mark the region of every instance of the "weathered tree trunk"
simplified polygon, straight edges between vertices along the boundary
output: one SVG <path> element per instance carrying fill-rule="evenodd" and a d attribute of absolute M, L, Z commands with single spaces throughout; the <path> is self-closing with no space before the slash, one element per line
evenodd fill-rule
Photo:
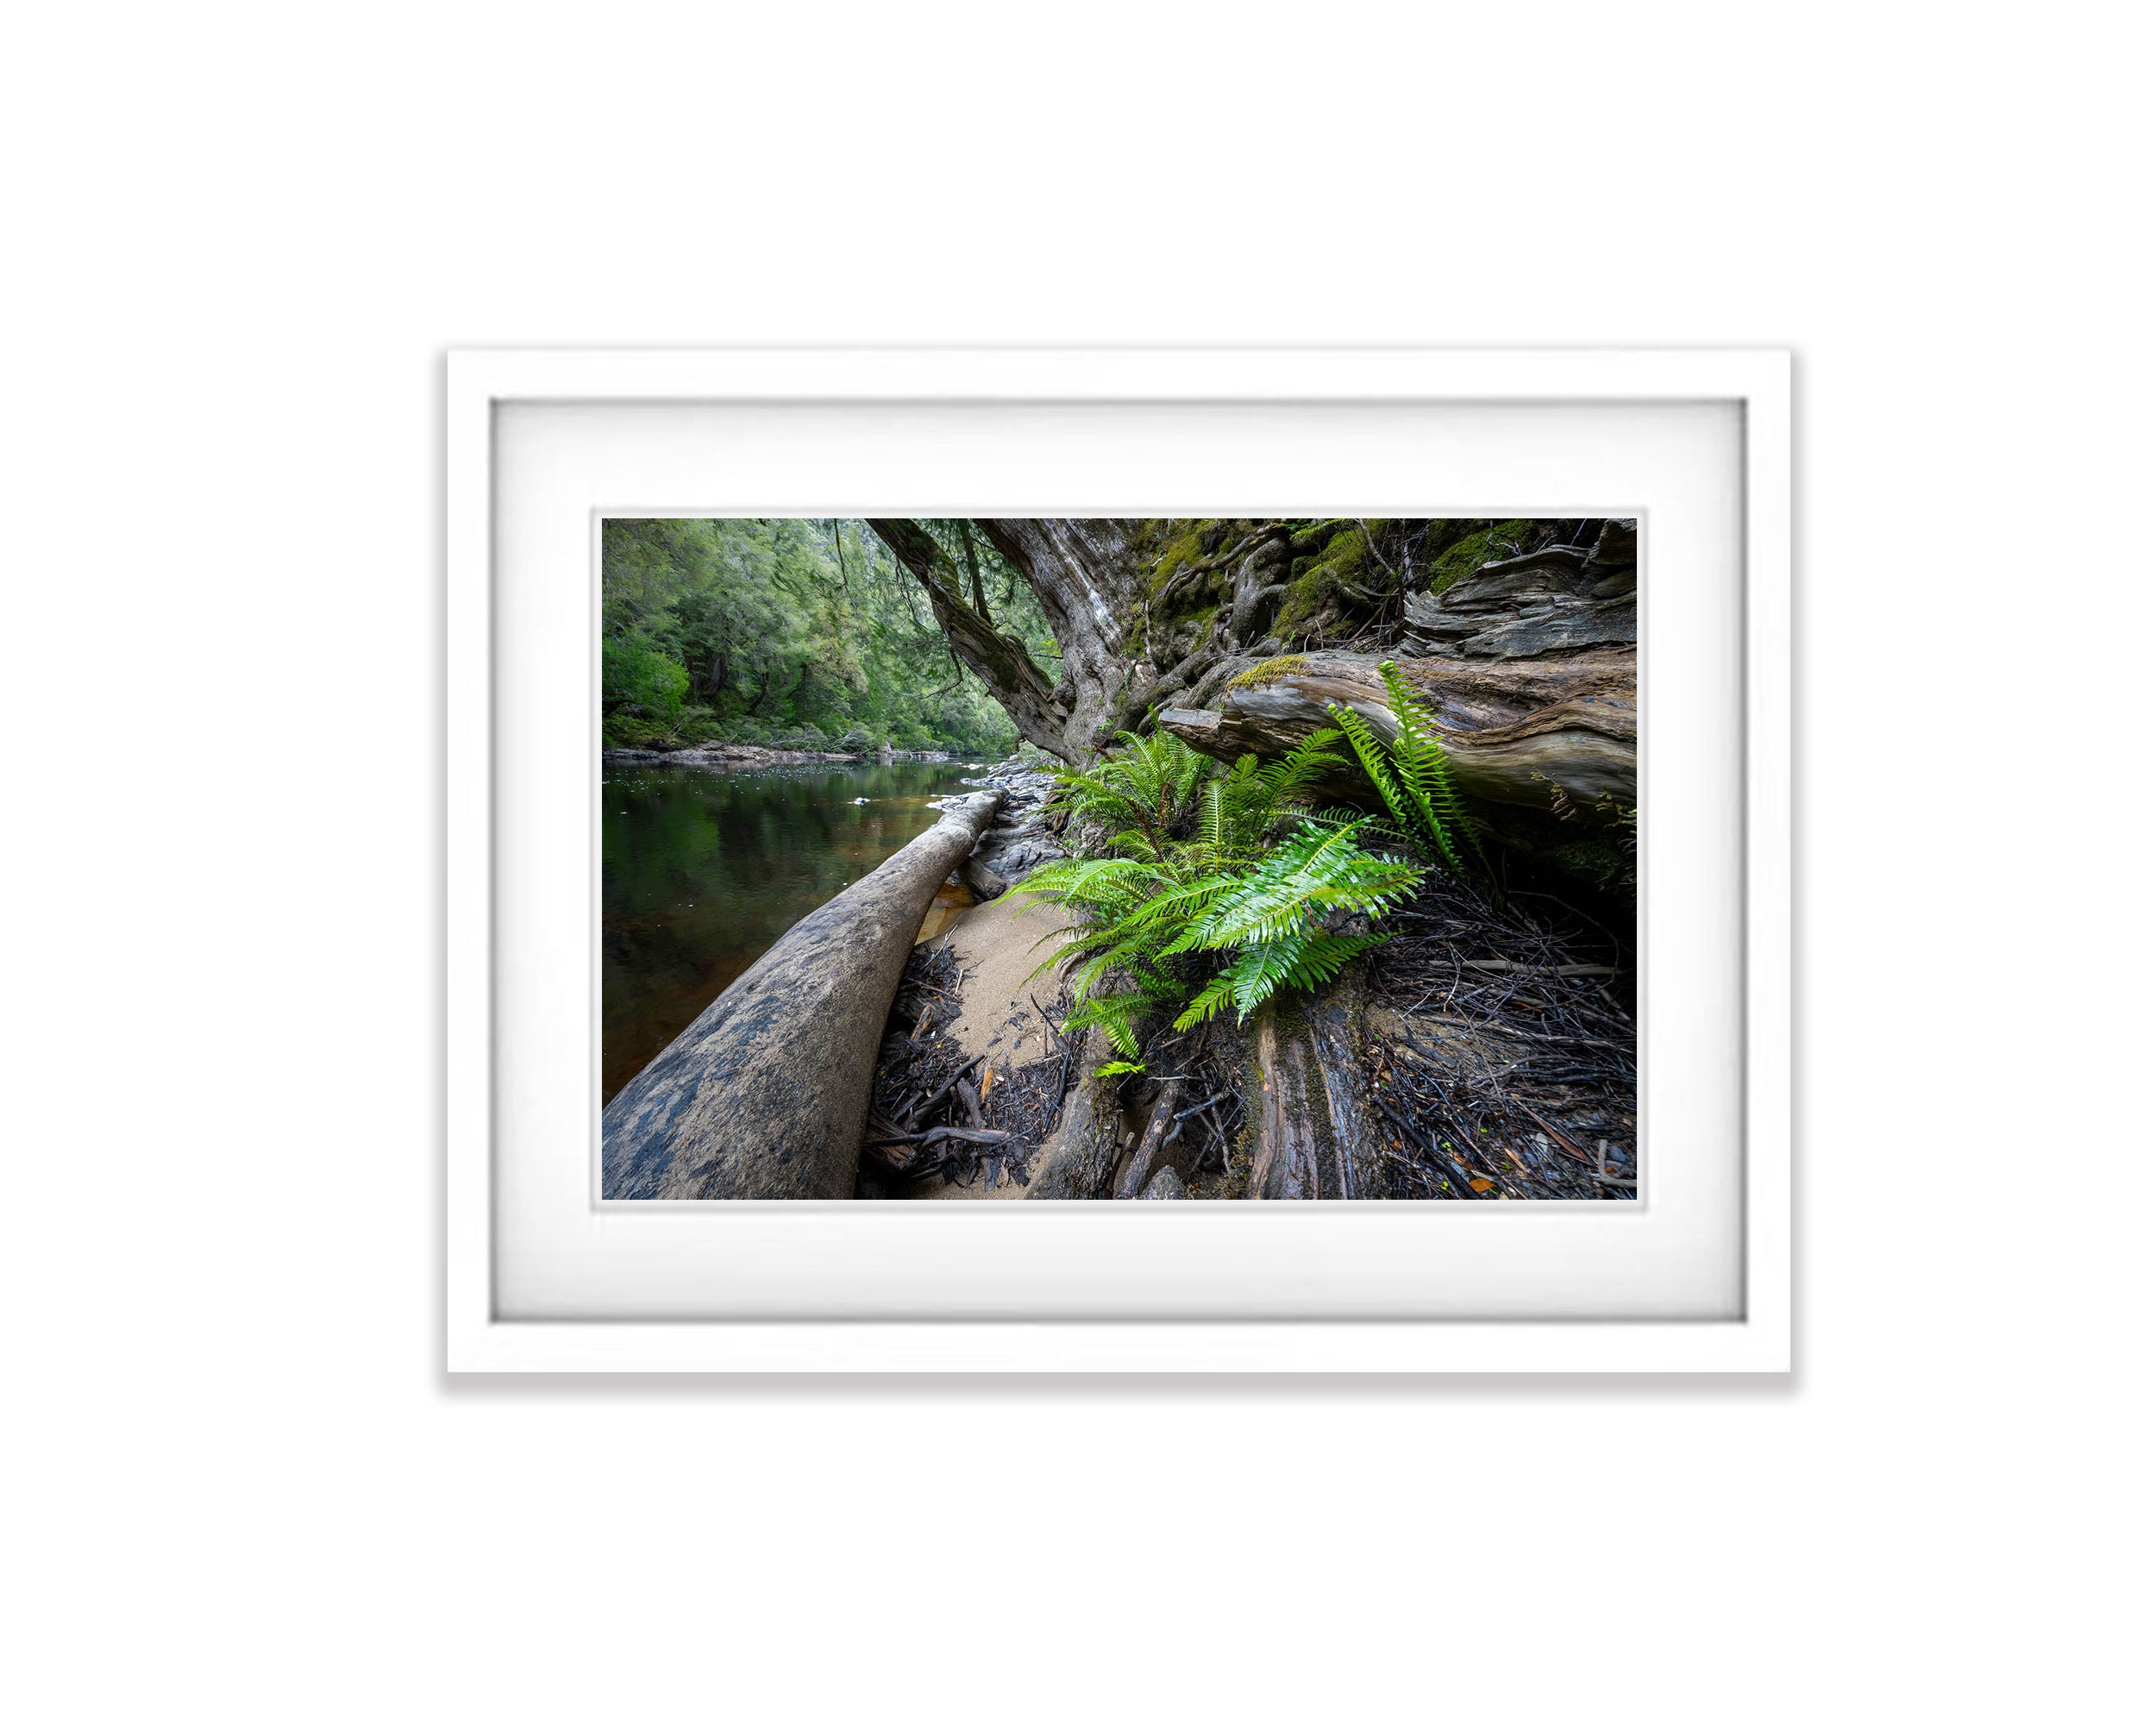
<path fill-rule="evenodd" d="M 1243 752 L 1276 756 L 1322 722 L 1326 699 L 1349 700 L 1385 735 L 1392 729 L 1374 669 L 1382 655 L 1326 651 L 1257 663 L 1275 644 L 1261 639 L 1289 585 L 1290 557 L 1306 546 L 1280 523 L 1215 524 L 1216 549 L 1181 567 L 1154 592 L 1156 565 L 1141 523 L 1112 519 L 983 518 L 974 522 L 1035 592 L 1062 651 L 1062 679 L 1051 690 L 1017 640 L 998 632 L 968 600 L 964 578 L 924 528 L 906 519 L 871 523 L 925 590 L 956 655 L 987 683 L 1026 739 L 1075 765 L 1090 762 L 1120 729 L 1138 727 L 1148 712 L 1197 748 L 1230 760 Z M 1554 545 L 1472 570 L 1437 592 L 1410 594 L 1396 626 L 1402 667 L 1437 704 L 1466 792 L 1548 810 L 1554 787 L 1577 809 L 1636 802 L 1636 523 L 1607 520 L 1592 544 Z M 1432 523 L 1428 548 L 1448 546 L 1468 523 Z M 1213 590 L 1220 595 L 1217 612 L 1193 622 L 1187 602 Z M 1335 789 L 1367 789 L 1351 775 Z"/>
<path fill-rule="evenodd" d="M 1084 1032 L 1075 1054 L 1080 1076 L 1062 1101 L 1056 1126 L 1042 1146 L 1040 1164 L 1026 1196 L 1031 1200 L 1091 1200 L 1106 1192 L 1122 1149 L 1123 1132 L 1115 1079 L 1094 1076 L 1095 1068 L 1115 1054 L 1098 1028 Z"/>
<path fill-rule="evenodd" d="M 1186 1089 L 1173 1079 L 1162 1082 L 1147 1103 L 1145 1124 L 1135 1137 L 1119 1100 L 1119 1080 L 1083 1076 L 1064 1101 L 1062 1115 L 1044 1145 L 1030 1199 L 1131 1199 L 1158 1195 L 1150 1189 L 1164 1170 L 1175 1170 L 1179 1191 L 1270 1200 L 1363 1200 L 1384 1195 L 1383 1141 L 1361 1054 L 1366 986 L 1361 965 L 1355 965 L 1315 997 L 1292 997 L 1266 1005 L 1239 1029 L 1223 1019 L 1212 1030 L 1215 1051 L 1230 1051 L 1238 1070 L 1243 1118 L 1250 1123 L 1225 1178 L 1199 1172 L 1194 1121 L 1180 1150 L 1169 1143 Z M 1077 1056 L 1084 1070 L 1114 1056 L 1115 1051 L 1095 1030 Z"/>
<path fill-rule="evenodd" d="M 1039 601 L 1062 652 L 1062 677 L 1053 691 L 1055 742 L 1031 738 L 1073 765 L 1089 762 L 1115 728 L 1124 712 L 1124 699 L 1135 677 L 1150 674 L 1135 649 L 1133 632 L 1142 626 L 1146 590 L 1130 522 L 1111 519 L 1016 518 L 975 520 L 993 545 L 1023 574 Z"/>
<path fill-rule="evenodd" d="M 993 621 L 985 594 L 976 549 L 970 522 L 962 520 L 958 527 L 971 588 L 973 608 L 986 621 Z"/>
<path fill-rule="evenodd" d="M 1210 554 L 1184 563 L 1162 582 L 1145 523 L 1105 519 L 1027 518 L 975 521 L 1037 594 L 1062 650 L 1062 679 L 1051 691 L 1016 640 L 1000 634 L 968 604 L 960 574 L 926 530 L 909 520 L 872 523 L 927 591 L 956 653 L 987 681 L 1025 738 L 1072 764 L 1089 764 L 1120 729 L 1141 728 L 1146 715 L 1202 751 L 1229 761 L 1248 751 L 1275 758 L 1326 721 L 1329 701 L 1351 704 L 1386 737 L 1394 727 L 1376 668 L 1386 654 L 1326 651 L 1258 661 L 1278 643 L 1262 638 L 1314 530 L 1293 538 L 1281 522 L 1206 524 Z M 1411 593 L 1396 625 L 1398 663 L 1435 709 L 1463 793 L 1594 824 L 1637 805 L 1636 523 L 1607 519 L 1591 543 L 1557 544 L 1480 566 L 1430 592 Z M 1326 788 L 1342 797 L 1366 801 L 1370 787 L 1353 768 Z M 1427 546 L 1450 546 L 1466 523 L 1431 523 Z M 1189 599 L 1216 595 L 1215 611 L 1194 616 Z"/>
<path fill-rule="evenodd" d="M 1552 546 L 1520 557 L 1489 563 L 1436 594 L 1416 594 L 1405 606 L 1404 641 L 1418 652 L 1482 660 L 1520 660 L 1594 649 L 1633 648 L 1636 643 L 1636 523 L 1605 521 L 1594 547 Z"/>
<path fill-rule="evenodd" d="M 935 618 L 958 657 L 981 677 L 1012 719 L 1022 737 L 1074 764 L 1085 757 L 1069 753 L 1063 711 L 1056 703 L 1055 693 L 1018 639 L 998 631 L 991 621 L 968 601 L 959 574 L 937 541 L 914 520 L 872 518 L 869 524 L 927 593 Z"/>
<path fill-rule="evenodd" d="M 950 803 L 938 824 L 789 931 L 617 1095 L 603 1113 L 603 1195 L 609 1199 L 708 1199 L 849 1198 L 853 1195 L 875 1054 L 909 950 L 937 888 L 972 849 L 1003 799 L 992 790 Z"/>
<path fill-rule="evenodd" d="M 1401 658 L 1398 668 L 1437 714 L 1458 787 L 1473 796 L 1549 811 L 1555 788 L 1590 819 L 1599 805 L 1629 810 L 1637 804 L 1637 718 L 1634 654 L 1628 649 L 1605 649 L 1544 659 Z M 1351 706 L 1385 739 L 1397 732 L 1378 674 L 1379 656 L 1320 653 L 1275 661 L 1268 681 L 1221 690 L 1218 712 L 1171 707 L 1161 711 L 1157 722 L 1200 751 L 1227 761 L 1253 751 L 1263 758 L 1283 756 L 1311 731 L 1330 724 L 1327 707 L 1334 702 Z M 1359 769 L 1351 767 L 1330 789 L 1366 801 L 1369 792 Z"/>
<path fill-rule="evenodd" d="M 1249 1180 L 1244 1196 L 1259 1200 L 1368 1199 L 1382 1193 L 1380 1139 L 1368 1093 L 1368 1079 L 1358 1059 L 1363 984 L 1358 966 L 1316 998 L 1267 1004 L 1250 1026 L 1257 1068 Z"/>
<path fill-rule="evenodd" d="M 1288 537 L 1284 529 L 1267 536 L 1241 560 L 1233 585 L 1228 636 L 1238 649 L 1249 645 L 1268 626 L 1287 587 L 1282 578 L 1288 564 Z"/>

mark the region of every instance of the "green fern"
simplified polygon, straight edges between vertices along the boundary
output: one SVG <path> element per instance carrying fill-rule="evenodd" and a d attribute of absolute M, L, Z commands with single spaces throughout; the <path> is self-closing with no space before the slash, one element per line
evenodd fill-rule
<path fill-rule="evenodd" d="M 1260 767 L 1255 756 L 1245 755 L 1207 790 L 1217 794 L 1219 806 L 1217 851 L 1223 856 L 1250 856 L 1263 850 L 1283 819 L 1301 816 L 1317 781 L 1328 768 L 1346 766 L 1345 758 L 1329 749 L 1343 733 L 1326 727 L 1307 734 L 1285 758 Z"/>
<path fill-rule="evenodd" d="M 1062 1028 L 1065 1035 L 1078 1035 L 1089 1026 L 1100 1026 L 1115 1049 L 1131 1061 L 1139 1061 L 1141 1051 L 1138 1027 L 1155 1004 L 1144 992 L 1132 991 L 1122 994 L 1096 996 L 1082 1003 L 1067 1018 Z"/>
<path fill-rule="evenodd" d="M 1368 819 L 1305 808 L 1325 769 L 1347 764 L 1328 748 L 1342 733 L 1327 728 L 1306 737 L 1287 758 L 1262 767 L 1252 756 L 1217 772 L 1204 757 L 1136 737 L 1087 774 L 1065 773 L 1056 799 L 1062 808 L 1117 825 L 1103 846 L 1111 855 L 1055 861 L 1035 870 L 1021 890 L 1024 898 L 1058 904 L 1071 919 L 1044 939 L 1066 938 L 1039 969 L 1066 969 L 1076 1004 L 1063 1026 L 1068 1033 L 1097 1026 L 1126 1061 L 1141 1061 L 1145 1024 L 1159 1017 L 1184 1030 L 1232 1005 L 1243 1018 L 1281 989 L 1319 988 L 1385 935 L 1329 932 L 1325 921 L 1342 914 L 1377 918 L 1414 890 L 1420 869 L 1361 850 L 1357 839 L 1375 825 Z M 1277 830 L 1292 819 L 1296 829 L 1275 844 Z"/>
<path fill-rule="evenodd" d="M 1476 828 L 1457 794 L 1435 718 L 1412 689 L 1392 661 L 1382 662 L 1378 671 L 1388 694 L 1388 706 L 1401 731 L 1391 749 L 1403 780 L 1457 840 L 1462 840 L 1487 871 L 1488 863 Z"/>
<path fill-rule="evenodd" d="M 1352 958 L 1392 938 L 1388 934 L 1344 936 L 1303 933 L 1281 940 L 1255 943 L 1242 949 L 1226 969 L 1219 974 L 1174 1022 L 1178 1031 L 1210 1019 L 1225 1005 L 1233 1004 L 1240 1021 L 1281 988 L 1314 989 L 1331 981 Z"/>
<path fill-rule="evenodd" d="M 1149 739 L 1127 732 L 1119 734 L 1123 748 L 1110 752 L 1099 765 L 1086 772 L 1056 769 L 1058 787 L 1050 806 L 1109 828 L 1122 848 L 1132 855 L 1163 857 L 1170 843 L 1183 834 L 1194 808 L 1199 787 L 1213 763 L 1171 733 L 1162 732 Z"/>
<path fill-rule="evenodd" d="M 1396 734 L 1388 744 L 1380 740 L 1362 714 L 1345 704 L 1333 703 L 1330 710 L 1401 833 L 1452 874 L 1465 875 L 1470 859 L 1485 876 L 1490 869 L 1477 830 L 1457 793 L 1435 719 L 1389 660 L 1379 667 Z"/>

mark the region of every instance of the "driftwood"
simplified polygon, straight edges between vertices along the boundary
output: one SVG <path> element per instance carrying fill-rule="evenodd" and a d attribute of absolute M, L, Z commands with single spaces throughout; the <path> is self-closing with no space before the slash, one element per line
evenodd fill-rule
<path fill-rule="evenodd" d="M 1181 1094 L 1178 1082 L 1172 1079 L 1162 1084 L 1145 1126 L 1113 1194 L 1118 1199 L 1136 1199 L 1146 1189 L 1153 1171 L 1154 1161 L 1168 1137 L 1171 1124 L 1179 1126 L 1181 1118 L 1175 1110 Z"/>
<path fill-rule="evenodd" d="M 974 846 L 1000 803 L 1000 793 L 987 792 L 951 801 L 939 823 L 791 929 L 612 1100 L 603 1113 L 603 1195 L 609 1199 L 849 1198 L 855 1190 L 873 1070 L 880 1041 L 913 940 L 938 887 Z"/>
<path fill-rule="evenodd" d="M 1628 810 L 1637 803 L 1637 721 L 1634 656 L 1630 649 L 1605 649 L 1551 660 L 1484 662 L 1446 657 L 1400 658 L 1398 667 L 1438 717 L 1456 780 L 1463 791 L 1489 800 L 1548 810 L 1557 790 L 1589 818 L 1604 804 Z M 1201 752 L 1228 761 L 1247 752 L 1276 759 L 1313 731 L 1332 723 L 1327 709 L 1335 703 L 1350 706 L 1387 740 L 1397 732 L 1378 674 L 1381 656 L 1323 653 L 1286 658 L 1269 681 L 1220 691 L 1218 712 L 1169 706 L 1157 714 L 1159 724 Z M 1346 770 L 1326 787 L 1345 796 L 1368 796 L 1368 787 L 1357 770 Z"/>

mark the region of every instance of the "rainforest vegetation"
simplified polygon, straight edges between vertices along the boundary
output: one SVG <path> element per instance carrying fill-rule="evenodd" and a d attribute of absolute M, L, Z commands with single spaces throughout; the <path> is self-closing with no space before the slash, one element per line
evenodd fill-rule
<path fill-rule="evenodd" d="M 648 748 L 712 742 L 752 743 L 780 749 L 859 752 L 880 747 L 1006 753 L 1018 740 L 1012 722 L 984 684 L 955 654 L 919 582 L 865 524 L 854 519 L 608 519 L 602 533 L 602 723 L 609 746 Z M 1031 586 L 970 522 L 928 519 L 916 524 L 958 574 L 967 607 L 1018 643 L 1050 682 L 1060 674 L 1060 652 Z"/>
<path fill-rule="evenodd" d="M 1413 896 L 1427 868 L 1487 880 L 1488 865 L 1454 787 L 1434 722 L 1389 662 L 1382 668 L 1395 735 L 1384 742 L 1348 706 L 1334 709 L 1339 726 L 1311 731 L 1283 758 L 1265 765 L 1246 754 L 1230 767 L 1205 757 L 1170 734 L 1123 737 L 1122 745 L 1087 772 L 1062 771 L 1050 807 L 1076 825 L 1067 831 L 1079 855 L 1035 869 L 1023 890 L 1073 912 L 1069 944 L 1048 963 L 1068 973 L 1075 1003 L 1064 1032 L 1097 1025 L 1124 1059 L 1102 1071 L 1141 1071 L 1142 1038 L 1150 1022 L 1183 1032 L 1232 1007 L 1239 1023 L 1280 991 L 1317 989 L 1390 936 L 1377 928 L 1391 908 Z M 1349 764 L 1330 746 L 1348 738 L 1390 821 L 1348 807 L 1319 807 L 1317 787 L 1327 770 Z"/>
<path fill-rule="evenodd" d="M 898 1196 L 938 1181 L 1034 1197 L 1626 1199 L 1638 1191 L 1633 902 L 1637 850 L 1637 522 L 1630 519 L 1106 518 L 611 521 L 605 536 L 605 724 L 618 764 L 667 782 L 766 748 L 863 754 L 887 746 L 1025 753 L 965 780 L 934 830 L 789 932 L 755 975 L 793 991 L 761 1004 L 724 995 L 607 1105 L 608 1190 L 629 1196 Z M 830 1046 L 816 1070 L 845 1077 L 844 1107 L 787 1083 L 705 1082 L 752 1056 L 794 1070 L 811 1031 Z M 946 942 L 915 942 L 930 896 L 950 888 L 972 899 L 967 962 L 930 973 Z M 697 1124 L 677 1106 L 693 1092 L 739 1115 Z M 1012 888 L 1030 931 L 981 917 Z M 845 943 L 881 927 L 872 967 Z"/>

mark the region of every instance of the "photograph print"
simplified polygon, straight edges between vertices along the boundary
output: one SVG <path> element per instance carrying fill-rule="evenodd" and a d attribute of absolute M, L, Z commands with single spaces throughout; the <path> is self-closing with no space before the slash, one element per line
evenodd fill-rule
<path fill-rule="evenodd" d="M 1614 518 L 617 518 L 600 524 L 598 787 L 601 868 L 599 1196 L 608 1201 L 1635 1201 L 1639 1189 L 1635 975 L 1638 522 Z"/>

